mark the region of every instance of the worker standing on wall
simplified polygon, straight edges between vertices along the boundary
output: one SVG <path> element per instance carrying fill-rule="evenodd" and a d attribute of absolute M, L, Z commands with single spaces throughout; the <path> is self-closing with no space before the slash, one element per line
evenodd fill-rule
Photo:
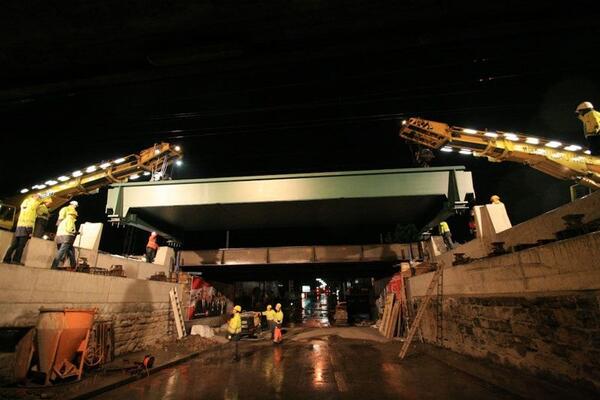
<path fill-rule="evenodd" d="M 49 216 L 50 213 L 48 207 L 52 204 L 52 199 L 49 197 L 44 199 L 38 207 L 36 211 L 37 217 L 35 223 L 33 234 L 33 237 L 40 238 L 45 234 L 46 229 Z"/>
<path fill-rule="evenodd" d="M 153 231 L 150 235 L 149 239 L 146 246 L 146 261 L 149 263 L 153 263 L 154 260 L 159 246 L 157 242 L 157 233 Z"/>
<path fill-rule="evenodd" d="M 497 195 L 492 195 L 490 198 L 490 203 L 493 204 L 504 204 L 501 201 L 499 196 Z"/>
<path fill-rule="evenodd" d="M 66 216 L 61 222 L 58 228 L 55 241 L 56 240 L 58 251 L 51 265 L 51 269 L 61 269 L 57 266 L 64 261 L 65 257 L 69 258 L 71 268 L 76 268 L 76 262 L 73 244 L 78 233 L 76 227 L 77 211 L 73 208 L 67 208 Z"/>
<path fill-rule="evenodd" d="M 59 214 L 56 225 L 58 227 L 62 221 L 66 218 L 67 213 L 69 209 L 75 210 L 78 206 L 78 202 L 74 200 L 64 207 L 59 210 Z"/>
<path fill-rule="evenodd" d="M 282 307 L 280 303 L 277 303 L 275 308 L 274 319 L 274 325 L 275 323 L 273 342 L 276 343 L 280 343 L 282 340 L 282 335 L 281 331 L 284 315 L 281 309 Z"/>
<path fill-rule="evenodd" d="M 448 224 L 446 221 L 442 221 L 439 225 L 439 230 L 440 234 L 443 238 L 444 243 L 448 251 L 454 248 L 454 244 L 452 240 L 452 235 Z"/>
<path fill-rule="evenodd" d="M 575 111 L 577 118 L 581 120 L 583 124 L 584 134 L 589 145 L 591 154 L 596 156 L 600 155 L 600 112 L 595 111 L 591 102 L 582 102 L 577 107 Z"/>
<path fill-rule="evenodd" d="M 10 246 L 3 258 L 3 262 L 9 264 L 24 265 L 21 261 L 22 254 L 27 243 L 32 234 L 37 215 L 37 209 L 41 202 L 41 198 L 39 194 L 34 194 L 27 198 L 21 203 L 19 216 L 16 229 Z"/>
<path fill-rule="evenodd" d="M 240 359 L 238 349 L 238 343 L 241 337 L 241 331 L 242 327 L 241 320 L 241 306 L 236 305 L 233 310 L 233 314 L 228 323 L 228 331 L 229 335 L 228 336 L 229 340 L 234 341 L 235 345 L 235 351 L 234 360 L 237 361 Z"/>

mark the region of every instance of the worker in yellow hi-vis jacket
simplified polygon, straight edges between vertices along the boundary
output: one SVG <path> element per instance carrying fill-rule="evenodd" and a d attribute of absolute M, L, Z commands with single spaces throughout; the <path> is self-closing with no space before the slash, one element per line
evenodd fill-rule
<path fill-rule="evenodd" d="M 583 124 L 584 134 L 589 145 L 591 154 L 596 156 L 600 155 L 600 112 L 595 111 L 591 102 L 582 102 L 577 107 L 575 111 L 577 118 L 581 120 Z"/>
<path fill-rule="evenodd" d="M 228 338 L 233 341 L 234 341 L 235 345 L 235 351 L 234 360 L 237 361 L 239 360 L 238 343 L 241 337 L 242 324 L 241 321 L 241 306 L 236 305 L 233 310 L 233 314 L 228 323 L 228 331 L 229 335 Z"/>
<path fill-rule="evenodd" d="M 453 241 L 452 240 L 452 235 L 449 226 L 446 221 L 442 221 L 439 225 L 439 227 L 440 235 L 443 237 L 444 243 L 446 246 L 447 250 L 449 250 L 453 249 L 454 245 Z"/>
<path fill-rule="evenodd" d="M 273 310 L 271 305 L 267 305 L 266 309 L 264 312 L 260 313 L 266 317 L 268 327 L 271 334 L 271 339 L 273 339 L 274 332 L 275 326 L 274 317 L 275 319 L 275 311 Z"/>
<path fill-rule="evenodd" d="M 21 261 L 22 254 L 29 239 L 32 235 L 37 215 L 37 209 L 41 202 L 41 196 L 38 194 L 34 194 L 22 201 L 20 208 L 20 212 L 15 232 L 11 244 L 4 255 L 3 262 L 9 264 L 24 265 Z"/>

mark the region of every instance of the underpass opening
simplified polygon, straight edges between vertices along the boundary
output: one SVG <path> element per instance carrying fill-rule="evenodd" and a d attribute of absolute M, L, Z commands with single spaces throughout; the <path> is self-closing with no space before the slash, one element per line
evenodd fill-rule
<path fill-rule="evenodd" d="M 200 275 L 203 280 L 225 292 L 234 303 L 241 305 L 244 311 L 264 311 L 268 305 L 282 304 L 286 325 L 291 326 L 327 327 L 332 325 L 343 326 L 355 324 L 368 324 L 377 320 L 379 316 L 377 300 L 381 291 L 393 274 L 399 271 L 398 263 L 386 262 L 362 262 L 352 263 L 305 264 L 299 265 L 280 264 L 186 267 L 187 272 Z"/>

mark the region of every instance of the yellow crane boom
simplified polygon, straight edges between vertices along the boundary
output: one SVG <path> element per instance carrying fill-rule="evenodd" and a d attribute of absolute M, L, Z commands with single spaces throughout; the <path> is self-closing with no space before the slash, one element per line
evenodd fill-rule
<path fill-rule="evenodd" d="M 155 181 L 163 178 L 167 172 L 167 168 L 183 157 L 181 147 L 162 142 L 145 149 L 138 153 L 92 165 L 84 169 L 49 180 L 31 187 L 22 189 L 20 194 L 7 198 L 6 202 L 0 203 L 0 228 L 12 229 L 20 204 L 27 196 L 37 193 L 44 197 L 51 197 L 53 201 L 50 208 L 50 212 L 62 206 L 74 197 L 84 194 L 91 194 L 96 192 L 101 188 L 114 183 L 125 182 L 129 180 L 137 179 L 142 175 L 151 176 Z"/>
<path fill-rule="evenodd" d="M 417 144 L 442 151 L 449 152 L 457 151 L 462 154 L 485 157 L 494 162 L 509 161 L 522 163 L 561 180 L 572 180 L 593 189 L 600 189 L 600 157 L 591 156 L 589 151 L 577 145 L 564 145 L 559 141 L 525 135 L 520 133 L 496 131 L 485 131 L 448 125 L 444 123 L 418 118 L 411 118 L 403 122 L 400 131 L 400 137 Z"/>

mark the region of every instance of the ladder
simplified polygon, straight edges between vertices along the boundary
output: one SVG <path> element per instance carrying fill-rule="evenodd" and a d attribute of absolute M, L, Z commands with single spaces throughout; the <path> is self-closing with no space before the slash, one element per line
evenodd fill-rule
<path fill-rule="evenodd" d="M 401 360 L 405 357 L 415 334 L 419 328 L 421 320 L 426 309 L 432 297 L 434 288 L 435 289 L 442 272 L 443 268 L 440 264 L 433 275 L 426 292 L 424 300 L 421 303 L 418 309 L 416 316 L 411 325 L 407 338 L 403 344 L 399 356 Z"/>
<path fill-rule="evenodd" d="M 185 324 L 182 312 L 181 305 L 180 301 L 178 297 L 176 288 L 174 287 L 169 292 L 171 304 L 174 313 L 174 317 L 177 331 L 178 339 L 180 339 L 186 336 Z"/>
<path fill-rule="evenodd" d="M 436 309 L 436 342 L 438 345 L 443 347 L 443 284 L 444 276 L 443 271 L 438 275 L 437 284 Z"/>

